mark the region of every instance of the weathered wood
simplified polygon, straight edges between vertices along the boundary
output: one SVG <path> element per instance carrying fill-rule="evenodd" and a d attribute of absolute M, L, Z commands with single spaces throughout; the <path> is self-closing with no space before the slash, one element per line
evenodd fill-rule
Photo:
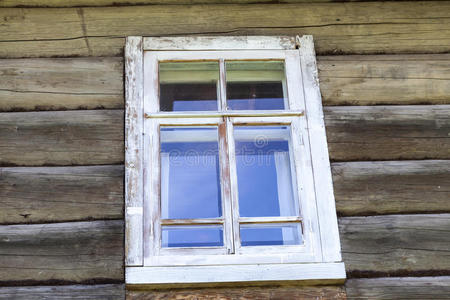
<path fill-rule="evenodd" d="M 328 145 L 331 159 L 335 161 L 356 161 L 412 159 L 450 159 L 450 117 L 450 105 L 437 105 L 435 106 L 407 106 L 325 107 L 324 111 Z"/>
<path fill-rule="evenodd" d="M 106 300 L 125 299 L 125 286 L 122 284 L 106 284 L 104 285 L 87 285 L 37 286 L 32 286 L 0 287 L 0 299 L 7 300 L 19 300 L 23 299 L 32 300 L 40 300 L 44 299 L 49 300 L 72 299 L 89 300 Z"/>
<path fill-rule="evenodd" d="M 121 58 L 103 58 L 87 59 L 83 58 L 69 59 L 0 59 L 0 111 L 56 110 L 75 109 L 118 108 L 123 108 L 123 66 Z"/>
<path fill-rule="evenodd" d="M 56 112 L 0 113 L 0 165 L 77 165 L 100 164 L 112 164 L 123 163 L 124 157 L 124 125 L 123 110 L 103 110 L 99 111 L 78 111 Z"/>
<path fill-rule="evenodd" d="M 347 56 L 318 56 L 318 62 L 320 84 L 324 105 L 346 105 L 405 104 L 450 104 L 450 54 L 440 54 L 438 55 L 383 55 L 359 56 L 355 55 Z"/>
<path fill-rule="evenodd" d="M 45 8 L 39 9 L 5 8 L 0 11 L 0 26 L 5 29 L 0 32 L 0 57 L 88 56 L 107 56 L 123 54 L 124 38 L 131 35 L 138 36 L 197 35 L 203 34 L 228 35 L 298 35 L 309 34 L 314 35 L 316 42 L 316 52 L 321 53 L 440 53 L 450 51 L 450 33 L 449 29 L 450 1 L 427 1 L 425 2 L 357 2 L 335 3 L 281 4 L 265 4 L 243 5 L 235 4 L 186 6 L 182 5 L 160 5 L 103 7 Z"/>
<path fill-rule="evenodd" d="M 321 91 L 324 105 L 341 105 L 345 104 L 360 105 L 387 104 L 450 104 L 450 54 L 438 54 L 434 55 L 385 55 L 359 56 L 355 55 L 343 56 L 317 56 Z M 69 109 L 124 108 L 123 89 L 123 59 L 118 58 L 100 58 L 4 59 L 0 60 L 0 111 L 64 110 Z"/>
<path fill-rule="evenodd" d="M 376 214 L 417 213 L 450 212 L 449 200 L 450 196 L 450 160 L 426 160 L 422 161 L 392 161 L 332 163 L 334 189 L 338 214 L 343 215 L 372 215 Z"/>
<path fill-rule="evenodd" d="M 0 226 L 0 285 L 21 282 L 70 282 L 80 283 L 89 281 L 98 282 L 124 281 L 123 266 L 123 220 L 110 221 L 77 222 L 63 223 L 27 225 L 8 225 Z"/>
<path fill-rule="evenodd" d="M 28 168 L 24 167 L 0 168 L 0 224 L 46 222 L 76 221 L 90 219 L 118 219 L 123 218 L 123 186 L 124 166 L 119 165 L 115 166 L 58 167 L 42 167 Z"/>
<path fill-rule="evenodd" d="M 229 288 L 215 288 L 193 289 L 183 289 L 161 290 L 145 291 L 129 290 L 125 293 L 128 300 L 151 300 L 174 299 L 214 299 L 229 300 L 248 299 L 248 300 L 277 299 L 346 299 L 346 294 L 344 288 L 337 286 L 319 286 L 315 287 L 309 286 L 270 286 L 266 287 L 251 287 Z"/>
<path fill-rule="evenodd" d="M 450 299 L 450 276 L 440 276 L 438 277 L 418 277 L 384 278 L 362 279 L 351 279 L 346 282 L 347 299 L 421 299 Z"/>
<path fill-rule="evenodd" d="M 109 164 L 123 163 L 124 143 L 123 110 L 101 110 L 91 111 L 0 113 L 0 165 L 20 165 L 25 166 L 58 165 Z M 450 125 L 450 105 L 437 105 L 435 106 L 386 106 L 364 107 L 325 107 L 324 109 L 330 159 L 337 161 L 348 161 L 412 159 L 450 159 L 450 138 L 448 134 Z"/>
<path fill-rule="evenodd" d="M 341 244 L 343 259 L 346 265 L 347 277 L 363 277 L 370 275 L 412 276 L 415 272 L 419 274 L 439 274 L 443 272 L 447 272 L 450 268 L 450 214 L 431 214 L 429 215 L 396 215 L 361 217 L 347 217 L 339 219 Z"/>

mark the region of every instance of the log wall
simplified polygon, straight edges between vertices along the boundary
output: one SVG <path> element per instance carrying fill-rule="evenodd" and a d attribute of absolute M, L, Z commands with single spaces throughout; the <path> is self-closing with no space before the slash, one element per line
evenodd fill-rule
<path fill-rule="evenodd" d="M 202 298 L 245 299 L 301 298 L 330 299 L 450 298 L 450 205 L 450 25 L 450 1 L 335 2 L 326 0 L 253 1 L 249 0 L 137 0 L 118 1 L 98 0 L 43 1 L 39 0 L 0 0 L 0 164 L 0 299 L 119 299 L 125 297 L 123 262 L 123 221 L 124 127 L 123 46 L 126 35 L 241 34 L 271 35 L 313 34 L 316 41 L 318 63 L 333 176 L 343 255 L 348 277 L 345 287 L 334 286 L 318 287 L 282 286 L 169 290 L 155 292 L 127 291 L 128 299 Z"/>

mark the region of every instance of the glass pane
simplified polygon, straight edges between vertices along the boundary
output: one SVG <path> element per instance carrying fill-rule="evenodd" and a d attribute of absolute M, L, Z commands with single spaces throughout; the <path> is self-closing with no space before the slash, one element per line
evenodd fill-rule
<path fill-rule="evenodd" d="M 296 203 L 294 195 L 293 182 L 291 167 L 290 148 L 290 126 L 236 126 L 234 130 L 239 201 L 239 208 L 240 216 L 245 217 L 284 216 L 293 216 L 297 215 Z"/>
<path fill-rule="evenodd" d="M 218 136 L 217 127 L 162 127 L 160 132 L 161 148 L 161 154 L 160 158 L 161 168 L 161 212 L 162 218 L 178 219 L 191 218 L 207 218 L 220 217 L 222 213 L 219 158 L 218 153 Z"/>
<path fill-rule="evenodd" d="M 229 109 L 236 110 L 281 110 L 287 108 L 287 94 L 285 81 L 284 61 L 231 61 L 226 63 L 227 95 L 227 104 Z"/>
<path fill-rule="evenodd" d="M 259 225 L 252 224 L 240 225 L 241 241 L 241 246 L 256 246 L 279 245 L 298 245 L 302 243 L 302 236 L 301 231 L 300 224 L 257 224 Z"/>
<path fill-rule="evenodd" d="M 218 62 L 161 62 L 159 66 L 160 94 L 160 111 L 218 111 L 218 106 L 217 101 L 219 73 L 219 66 Z"/>
<path fill-rule="evenodd" d="M 206 226 L 162 226 L 162 247 L 218 247 L 223 246 L 223 231 L 222 226 L 218 225 L 210 225 Z"/>

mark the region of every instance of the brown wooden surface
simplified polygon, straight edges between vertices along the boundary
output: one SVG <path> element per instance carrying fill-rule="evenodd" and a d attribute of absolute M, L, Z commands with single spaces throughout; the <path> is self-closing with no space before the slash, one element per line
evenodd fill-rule
<path fill-rule="evenodd" d="M 24 284 L 45 283 L 88 282 L 92 283 L 119 282 L 124 281 L 123 262 L 124 249 L 123 242 L 123 220 L 111 221 L 76 222 L 47 224 L 19 225 L 6 225 L 0 226 L 0 285 Z"/>
<path fill-rule="evenodd" d="M 164 5 L 68 8 L 3 8 L 0 12 L 0 41 L 2 45 L 0 49 L 0 57 L 86 56 L 109 56 L 123 54 L 124 38 L 131 35 L 144 35 L 149 36 L 203 34 L 230 35 L 280 35 L 311 34 L 315 36 L 317 53 L 348 53 L 357 54 L 380 53 L 441 53 L 450 51 L 450 1 L 426 1 L 424 2 L 356 2 L 334 3 L 280 4 L 268 4 L 242 5 L 236 4 L 187 6 L 183 5 Z"/>
<path fill-rule="evenodd" d="M 328 146 L 331 160 L 340 161 L 400 160 L 407 159 L 450 159 L 450 138 L 449 134 L 450 128 L 450 105 L 434 106 L 402 106 L 324 107 Z"/>
<path fill-rule="evenodd" d="M 390 161 L 368 162 L 349 162 L 332 164 L 333 180 L 337 212 L 342 215 L 366 215 L 389 214 L 424 213 L 443 212 L 450 212 L 450 160 L 426 160 L 422 161 Z"/>
<path fill-rule="evenodd" d="M 51 59 L 39 58 L 41 59 L 0 59 L 0 111 L 47 110 L 114 108 L 123 108 L 123 66 L 121 58 L 97 58 Z"/>
<path fill-rule="evenodd" d="M 435 55 L 378 55 L 318 56 L 318 63 L 320 84 L 324 105 L 338 105 L 409 104 L 450 104 L 450 54 L 437 54 Z M 104 58 L 0 59 L 0 73 L 2 77 L 0 84 L 0 111 L 66 110 L 71 109 L 124 108 L 123 89 L 123 60 L 119 57 Z"/>
<path fill-rule="evenodd" d="M 22 286 L 8 287 L 0 287 L 0 299 L 5 300 L 40 300 L 44 299 L 49 300 L 72 299 L 85 300 L 110 300 L 125 299 L 125 286 L 122 284 L 105 284 L 103 285 L 88 285 L 44 286 L 28 286 L 20 287 Z"/>
<path fill-rule="evenodd" d="M 56 112 L 0 113 L 0 165 L 78 165 L 111 164 L 123 163 L 124 155 L 124 128 L 123 110 L 100 110 L 98 111 L 78 111 Z"/>
<path fill-rule="evenodd" d="M 447 273 L 450 268 L 450 214 L 434 214 L 418 215 L 395 215 L 360 217 L 347 217 L 339 219 L 340 235 L 343 259 L 348 273 L 348 277 L 354 277 L 379 276 L 385 274 L 389 274 L 393 276 L 414 276 L 414 274 L 438 274 Z"/>
<path fill-rule="evenodd" d="M 318 62 L 320 86 L 324 105 L 364 105 L 387 104 L 450 104 L 450 54 L 445 54 L 433 55 L 369 55 L 318 56 Z"/>
<path fill-rule="evenodd" d="M 123 110 L 99 110 L 94 111 L 25 112 L 21 113 L 0 113 L 0 165 L 38 166 L 43 165 L 83 165 L 123 163 L 124 144 L 123 127 Z M 450 138 L 448 134 L 450 125 L 450 105 L 436 106 L 385 106 L 363 107 L 328 107 L 324 109 L 327 128 L 328 145 L 331 159 L 337 161 L 356 161 L 414 159 L 450 159 Z"/>
<path fill-rule="evenodd" d="M 124 168 L 122 164 L 115 166 L 53 167 L 24 167 L 0 168 L 0 224 L 73 221 L 92 219 L 123 219 L 123 184 Z"/>
<path fill-rule="evenodd" d="M 215 299 L 228 300 L 249 299 L 247 300 L 280 299 L 312 299 L 316 300 L 323 299 L 346 299 L 345 295 L 345 291 L 343 287 L 335 286 L 320 286 L 316 287 L 306 286 L 288 286 L 284 287 L 270 286 L 268 287 L 252 287 L 230 288 L 215 288 L 193 289 L 179 289 L 152 291 L 127 291 L 127 295 L 126 299 L 131 300 L 151 300 L 174 299 L 187 299 L 191 300 L 198 299 L 210 300 Z"/>
<path fill-rule="evenodd" d="M 411 277 L 399 278 L 382 278 L 360 279 L 351 279 L 346 282 L 347 299 L 398 299 L 450 299 L 450 276 L 439 276 L 437 277 L 419 277 L 415 278 Z"/>
<path fill-rule="evenodd" d="M 73 221 L 91 219 L 123 219 L 123 165 L 111 166 L 53 167 L 22 167 L 0 168 L 0 224 Z M 450 197 L 450 161 L 424 160 L 426 161 L 393 161 L 332 163 L 332 169 L 337 210 L 338 214 L 346 216 L 380 214 L 450 212 L 448 201 Z"/>

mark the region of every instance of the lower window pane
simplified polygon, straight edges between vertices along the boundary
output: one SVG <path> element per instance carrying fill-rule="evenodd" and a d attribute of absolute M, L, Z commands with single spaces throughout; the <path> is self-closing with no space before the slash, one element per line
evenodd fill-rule
<path fill-rule="evenodd" d="M 241 243 L 242 246 L 257 246 L 280 245 L 298 245 L 302 243 L 302 237 L 300 224 L 245 224 L 247 225 L 240 225 Z"/>
<path fill-rule="evenodd" d="M 223 231 L 222 226 L 218 225 L 213 225 L 209 226 L 162 226 L 162 247 L 209 247 L 218 247 L 223 246 Z"/>

